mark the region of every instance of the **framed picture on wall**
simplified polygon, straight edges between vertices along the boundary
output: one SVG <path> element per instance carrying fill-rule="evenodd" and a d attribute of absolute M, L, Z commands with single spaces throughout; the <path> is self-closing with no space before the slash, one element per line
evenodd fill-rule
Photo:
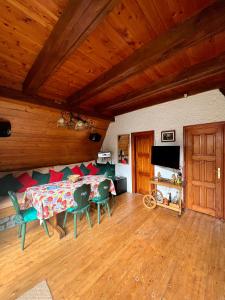
<path fill-rule="evenodd" d="M 175 142 L 175 130 L 172 130 L 168 131 L 162 131 L 161 134 L 161 142 Z"/>

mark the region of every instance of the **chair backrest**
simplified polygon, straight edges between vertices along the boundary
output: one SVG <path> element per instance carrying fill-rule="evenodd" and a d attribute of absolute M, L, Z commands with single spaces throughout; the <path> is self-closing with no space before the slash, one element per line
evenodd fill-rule
<path fill-rule="evenodd" d="M 107 199 L 109 196 L 110 185 L 111 181 L 107 179 L 106 179 L 100 183 L 98 187 L 98 189 L 99 195 L 102 200 Z"/>
<path fill-rule="evenodd" d="M 8 191 L 8 194 L 11 200 L 13 205 L 16 212 L 16 215 L 20 215 L 20 208 L 17 197 L 15 193 L 16 192 L 10 191 Z"/>
<path fill-rule="evenodd" d="M 77 205 L 77 209 L 81 209 L 85 207 L 89 204 L 89 199 L 91 191 L 91 185 L 89 184 L 84 184 L 78 188 L 74 191 L 74 199 L 76 202 L 78 206 Z"/>

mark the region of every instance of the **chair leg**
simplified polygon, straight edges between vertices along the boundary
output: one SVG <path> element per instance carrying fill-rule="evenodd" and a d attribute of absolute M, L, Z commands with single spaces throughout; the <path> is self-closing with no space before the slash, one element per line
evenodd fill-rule
<path fill-rule="evenodd" d="M 21 236 L 21 229 L 22 225 L 20 223 L 18 226 L 18 238 L 22 237 Z"/>
<path fill-rule="evenodd" d="M 100 224 L 100 218 L 101 214 L 100 209 L 100 203 L 97 203 L 98 217 L 98 224 Z"/>
<path fill-rule="evenodd" d="M 107 208 L 109 217 L 111 216 L 111 212 L 108 200 L 106 204 Z"/>
<path fill-rule="evenodd" d="M 21 230 L 22 232 L 21 247 L 22 250 L 24 250 L 25 239 L 26 231 L 26 223 L 24 223 L 20 226 L 22 226 Z"/>
<path fill-rule="evenodd" d="M 66 211 L 65 213 L 63 225 L 63 228 L 65 228 L 67 217 L 68 212 Z"/>
<path fill-rule="evenodd" d="M 86 209 L 86 216 L 90 229 L 92 226 L 92 222 L 90 216 L 89 211 L 90 210 Z"/>
<path fill-rule="evenodd" d="M 48 238 L 49 236 L 50 238 L 49 233 L 46 220 L 43 220 L 43 226 L 45 231 L 48 236 Z"/>
<path fill-rule="evenodd" d="M 77 234 L 77 216 L 75 212 L 74 217 L 74 237 L 76 240 Z"/>
<path fill-rule="evenodd" d="M 112 197 L 113 206 L 115 206 L 116 200 L 116 198 L 113 194 Z"/>

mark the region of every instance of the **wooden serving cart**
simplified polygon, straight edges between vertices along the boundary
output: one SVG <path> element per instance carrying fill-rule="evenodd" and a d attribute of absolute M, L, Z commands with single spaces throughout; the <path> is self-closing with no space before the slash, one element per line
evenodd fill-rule
<path fill-rule="evenodd" d="M 153 179 L 151 180 L 150 181 L 150 194 L 144 196 L 143 198 L 143 202 L 146 207 L 150 209 L 152 209 L 156 207 L 157 206 L 163 207 L 177 212 L 179 216 L 181 216 L 182 210 L 182 184 L 177 185 L 179 184 L 172 183 L 170 180 L 164 179 L 159 180 Z M 163 195 L 162 192 L 157 189 L 157 186 L 162 186 L 178 190 L 178 200 L 177 204 L 172 203 L 172 202 L 167 205 L 162 203 L 158 201 L 159 198 L 163 199 Z M 151 189 L 152 185 L 154 185 L 154 189 Z"/>

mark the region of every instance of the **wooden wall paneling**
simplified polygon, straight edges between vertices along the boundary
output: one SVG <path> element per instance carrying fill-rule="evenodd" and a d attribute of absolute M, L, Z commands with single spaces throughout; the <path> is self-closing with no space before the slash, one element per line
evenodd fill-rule
<path fill-rule="evenodd" d="M 88 113 L 81 108 L 76 108 L 75 110 L 71 109 L 65 101 L 65 100 L 59 102 L 59 101 L 52 99 L 46 98 L 39 96 L 29 96 L 20 91 L 8 88 L 2 87 L 0 85 L 0 97 L 8 98 L 8 101 L 12 101 L 14 99 L 32 104 L 42 105 L 43 106 L 57 108 L 61 110 L 72 111 L 76 113 L 84 114 L 88 114 L 90 116 L 113 121 L 114 119 L 112 116 L 108 115 L 100 114 L 94 110 L 90 109 L 89 108 Z"/>
<path fill-rule="evenodd" d="M 60 111 L 52 108 L 45 108 L 29 104 L 22 104 L 18 101 L 8 102 L 7 99 L 0 99 L 0 116 L 9 120 L 12 124 L 12 135 L 7 138 L 0 138 L 0 171 L 26 169 L 37 167 L 48 166 L 62 164 L 67 164 L 95 159 L 100 148 L 110 121 L 94 119 L 95 126 L 99 129 L 95 130 L 103 136 L 99 143 L 90 142 L 88 138 L 90 133 L 90 130 L 77 131 L 61 128 L 57 128 L 57 121 L 60 116 Z"/>
<path fill-rule="evenodd" d="M 115 66 L 82 89 L 76 93 L 72 95 L 67 99 L 77 105 L 88 98 L 137 73 L 167 58 L 172 57 L 175 53 L 188 48 L 194 45 L 200 41 L 210 37 L 224 30 L 225 22 L 225 7 L 223 1 L 217 1 L 216 3 L 206 8 L 198 14 L 178 25 L 153 41 L 140 48 L 122 62 Z"/>

